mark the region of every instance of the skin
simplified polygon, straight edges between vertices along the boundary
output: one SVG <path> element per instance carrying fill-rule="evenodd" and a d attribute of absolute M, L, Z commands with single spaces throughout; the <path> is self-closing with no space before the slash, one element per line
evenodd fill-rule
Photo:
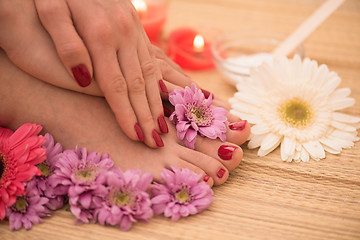
<path fill-rule="evenodd" d="M 188 149 L 177 139 L 175 127 L 169 121 L 169 133 L 163 137 L 166 147 L 154 149 L 128 138 L 119 126 L 105 98 L 79 93 L 54 86 L 39 80 L 27 74 L 15 66 L 7 57 L 3 51 L 0 51 L 0 84 L 2 91 L 0 98 L 0 125 L 15 129 L 27 122 L 41 124 L 44 128 L 43 133 L 48 132 L 54 136 L 55 140 L 63 144 L 64 148 L 85 147 L 90 151 L 106 152 L 110 154 L 116 165 L 123 169 L 140 169 L 153 175 L 155 180 L 159 181 L 162 169 L 174 165 L 180 168 L 188 168 L 197 173 L 210 177 L 207 182 L 210 186 L 223 184 L 228 177 L 230 171 L 237 167 L 243 156 L 242 149 L 237 146 L 246 141 L 250 132 L 250 127 L 248 123 L 243 130 L 227 130 L 227 143 L 198 136 L 195 146 L 195 150 Z M 237 147 L 229 160 L 224 160 L 219 157 L 218 150 L 221 145 L 229 145 Z M 221 178 L 218 174 L 220 169 L 225 171 Z M 228 115 L 228 119 L 241 120 L 233 116 Z"/>

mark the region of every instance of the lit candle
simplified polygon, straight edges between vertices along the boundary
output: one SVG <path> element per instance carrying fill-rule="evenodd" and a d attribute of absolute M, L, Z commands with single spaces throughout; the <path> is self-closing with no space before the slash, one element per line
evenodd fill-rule
<path fill-rule="evenodd" d="M 157 44 L 159 43 L 159 38 L 163 28 L 163 26 L 166 20 L 166 4 L 165 0 L 146 0 L 148 1 L 140 0 L 131 0 L 134 6 L 137 11 L 143 26 L 147 35 L 152 43 Z"/>
<path fill-rule="evenodd" d="M 182 28 L 174 31 L 170 34 L 168 44 L 168 57 L 178 64 L 183 68 L 191 70 L 199 70 L 210 69 L 214 67 L 213 59 L 211 54 L 210 45 L 204 40 L 203 36 L 195 32 L 194 30 L 186 28 Z"/>

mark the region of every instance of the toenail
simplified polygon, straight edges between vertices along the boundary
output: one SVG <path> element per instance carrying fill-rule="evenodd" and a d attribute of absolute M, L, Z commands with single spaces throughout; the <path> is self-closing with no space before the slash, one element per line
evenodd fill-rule
<path fill-rule="evenodd" d="M 140 141 L 144 142 L 143 141 L 145 140 L 143 132 L 141 128 L 137 122 L 134 127 L 136 133 L 139 140 Z"/>
<path fill-rule="evenodd" d="M 211 93 L 209 91 L 202 89 L 201 90 L 203 93 L 206 99 L 207 98 L 209 97 Z M 212 99 L 214 99 L 214 94 L 212 94 Z"/>
<path fill-rule="evenodd" d="M 233 152 L 238 148 L 237 146 L 227 145 L 221 145 L 218 150 L 218 155 L 221 159 L 225 160 L 229 160 L 232 159 Z"/>
<path fill-rule="evenodd" d="M 154 140 L 157 147 L 163 147 L 164 145 L 164 144 L 160 136 L 156 130 L 154 129 L 152 132 L 152 136 Z"/>
<path fill-rule="evenodd" d="M 217 172 L 217 177 L 220 178 L 222 178 L 223 177 L 226 170 L 222 168 Z"/>
<path fill-rule="evenodd" d="M 205 175 L 203 179 L 204 182 L 209 182 L 207 181 L 211 178 L 210 177 L 209 175 Z"/>
<path fill-rule="evenodd" d="M 241 121 L 231 123 L 229 124 L 229 128 L 232 130 L 238 130 L 240 131 L 244 129 L 246 125 L 247 121 L 248 120 L 239 120 Z"/>
<path fill-rule="evenodd" d="M 168 127 L 164 117 L 164 115 L 160 115 L 162 116 L 159 116 L 157 120 L 158 122 L 159 128 L 162 134 L 163 133 L 168 133 Z"/>

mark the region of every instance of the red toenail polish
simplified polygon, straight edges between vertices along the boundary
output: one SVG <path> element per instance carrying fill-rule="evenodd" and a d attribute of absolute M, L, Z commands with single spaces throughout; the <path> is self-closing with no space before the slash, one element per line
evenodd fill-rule
<path fill-rule="evenodd" d="M 168 90 L 166 86 L 163 81 L 164 80 L 159 80 L 159 84 L 160 88 L 163 93 L 168 93 Z"/>
<path fill-rule="evenodd" d="M 207 181 L 211 178 L 209 177 L 211 176 L 205 175 L 203 179 L 204 182 L 209 182 Z"/>
<path fill-rule="evenodd" d="M 159 116 L 157 120 L 158 122 L 158 123 L 161 133 L 168 133 L 168 128 L 167 124 L 163 115 Z"/>
<path fill-rule="evenodd" d="M 218 171 L 217 176 L 218 178 L 222 178 L 223 177 L 226 170 L 222 168 Z"/>
<path fill-rule="evenodd" d="M 231 123 L 229 124 L 229 128 L 232 130 L 238 130 L 240 131 L 244 129 L 246 125 L 247 121 L 248 120 L 239 120 L 241 121 Z"/>
<path fill-rule="evenodd" d="M 230 145 L 221 145 L 218 150 L 218 155 L 221 159 L 225 160 L 229 160 L 232 159 L 233 152 L 234 152 L 238 147 Z"/>
<path fill-rule="evenodd" d="M 168 108 L 164 107 L 163 106 L 164 115 L 167 117 L 169 117 L 171 114 L 171 112 Z"/>
<path fill-rule="evenodd" d="M 136 133 L 139 140 L 140 141 L 144 142 L 143 141 L 145 140 L 143 132 L 141 128 L 137 122 L 134 127 Z"/>
<path fill-rule="evenodd" d="M 206 99 L 207 98 L 210 96 L 210 92 L 206 90 L 202 89 L 201 90 L 203 93 Z M 212 99 L 214 99 L 214 94 L 212 94 Z"/>
<path fill-rule="evenodd" d="M 89 85 L 90 85 L 91 81 L 91 76 L 87 68 L 83 63 L 72 68 L 71 69 L 72 72 L 74 77 L 77 82 L 81 87 L 85 87 Z"/>
<path fill-rule="evenodd" d="M 155 142 L 157 147 L 163 147 L 164 145 L 164 144 L 160 136 L 156 130 L 154 129 L 152 132 L 152 136 Z"/>

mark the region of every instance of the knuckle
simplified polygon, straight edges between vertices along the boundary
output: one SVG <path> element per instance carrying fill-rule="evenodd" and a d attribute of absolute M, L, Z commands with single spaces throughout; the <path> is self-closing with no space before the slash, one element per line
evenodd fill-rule
<path fill-rule="evenodd" d="M 114 78 L 114 79 L 110 81 L 110 89 L 111 91 L 119 94 L 123 94 L 127 92 L 127 86 L 125 81 L 123 77 L 122 76 L 118 76 Z"/>
<path fill-rule="evenodd" d="M 92 32 L 91 30 L 89 33 L 91 36 L 90 35 L 90 39 L 92 39 L 105 45 L 110 45 L 113 41 L 112 42 L 113 37 L 113 33 L 111 25 L 109 22 L 100 17 L 93 22 Z"/>
<path fill-rule="evenodd" d="M 148 62 L 143 63 L 141 67 L 142 67 L 143 74 L 146 76 L 150 76 L 154 74 L 155 74 L 155 65 L 152 61 L 148 61 Z"/>
<path fill-rule="evenodd" d="M 61 43 L 57 46 L 57 50 L 60 57 L 66 59 L 70 59 L 74 57 L 74 56 L 78 56 L 84 54 L 84 50 L 85 50 L 82 44 L 83 43 L 81 43 L 74 41 L 66 41 L 68 42 Z"/>
<path fill-rule="evenodd" d="M 166 76 L 170 73 L 171 73 L 171 69 L 166 61 L 161 59 L 157 59 L 158 65 L 160 67 L 161 71 L 162 74 Z"/>
<path fill-rule="evenodd" d="M 36 4 L 36 8 L 39 15 L 45 20 L 52 17 L 53 16 L 58 14 L 59 12 L 59 6 L 58 4 L 54 4 L 54 2 L 50 1 L 38 1 L 38 4 Z"/>
<path fill-rule="evenodd" d="M 134 92 L 132 93 L 136 93 L 143 92 L 145 89 L 145 82 L 144 78 L 140 76 L 136 76 L 135 78 L 131 79 L 129 84 L 130 88 L 129 91 Z"/>

